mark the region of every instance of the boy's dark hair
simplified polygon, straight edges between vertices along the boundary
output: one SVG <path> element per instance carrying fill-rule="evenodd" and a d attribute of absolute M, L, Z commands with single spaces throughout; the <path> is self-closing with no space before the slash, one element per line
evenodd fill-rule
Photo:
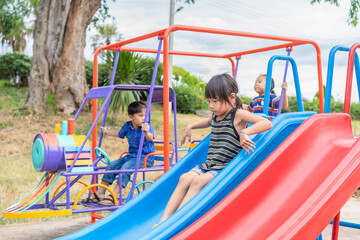
<path fill-rule="evenodd" d="M 143 108 L 146 108 L 146 104 L 140 101 L 136 101 L 129 104 L 128 109 L 128 115 L 133 115 L 137 113 L 140 113 Z"/>
<path fill-rule="evenodd" d="M 229 103 L 232 107 L 234 107 L 229 98 L 229 96 L 233 93 L 235 93 L 235 105 L 241 107 L 242 103 L 241 99 L 237 96 L 238 92 L 239 92 L 237 83 L 235 79 L 230 75 L 226 73 L 222 74 L 216 75 L 210 79 L 205 88 L 205 97 L 208 98 L 219 98 L 220 100 L 224 100 Z"/>
<path fill-rule="evenodd" d="M 273 78 L 271 78 L 271 83 L 270 92 L 271 94 L 275 94 L 274 87 L 275 87 L 275 83 Z M 259 77 L 262 76 L 264 76 L 266 79 L 267 75 L 268 74 L 263 74 L 259 75 Z"/>

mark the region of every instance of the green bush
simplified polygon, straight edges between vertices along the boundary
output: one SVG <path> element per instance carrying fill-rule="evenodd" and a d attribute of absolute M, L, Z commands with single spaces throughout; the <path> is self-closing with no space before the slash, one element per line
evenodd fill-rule
<path fill-rule="evenodd" d="M 240 96 L 240 98 L 243 104 L 245 104 L 249 105 L 253 98 L 244 96 Z"/>
<path fill-rule="evenodd" d="M 138 79 L 139 81 L 138 85 L 150 85 L 151 83 L 153 72 L 156 58 L 155 60 L 155 58 L 145 57 L 146 58 L 142 58 L 142 62 L 143 66 L 147 66 L 142 70 L 144 71 L 140 72 Z M 163 85 L 163 83 L 161 77 L 163 74 L 163 64 L 161 63 L 159 63 L 156 77 L 155 81 L 155 85 Z"/>
<path fill-rule="evenodd" d="M 360 120 L 360 104 L 356 103 L 352 103 L 350 107 L 350 114 L 353 120 Z"/>
<path fill-rule="evenodd" d="M 282 113 L 289 112 L 297 112 L 298 110 L 298 106 L 296 97 L 291 96 L 289 97 L 288 98 L 288 108 L 286 109 L 282 109 L 281 113 L 282 111 Z"/>
<path fill-rule="evenodd" d="M 199 78 L 193 75 L 192 75 L 184 69 L 176 66 L 173 66 L 173 75 L 175 76 L 175 80 L 178 81 L 182 80 L 181 81 L 181 84 L 186 84 L 187 86 L 191 86 L 196 89 L 204 95 L 205 93 L 205 89 L 206 83 L 202 82 Z"/>
<path fill-rule="evenodd" d="M 204 95 L 193 89 L 193 88 L 186 85 L 182 85 L 174 87 L 176 94 L 177 113 L 195 113 L 195 110 L 204 109 L 208 109 L 208 105 Z"/>
<path fill-rule="evenodd" d="M 98 86 L 104 86 L 105 81 L 106 79 L 111 77 L 111 72 L 109 72 L 106 66 L 106 64 L 102 63 L 104 64 L 98 64 Z M 86 76 L 86 80 L 89 88 L 92 88 L 93 86 L 93 62 L 91 61 L 86 61 L 85 70 Z"/>
<path fill-rule="evenodd" d="M 26 55 L 22 53 L 16 52 L 12 52 L 14 53 L 3 54 L 5 55 L 0 56 L 0 79 L 8 79 L 11 85 L 28 86 L 28 79 L 30 75 L 31 59 L 31 58 Z"/>

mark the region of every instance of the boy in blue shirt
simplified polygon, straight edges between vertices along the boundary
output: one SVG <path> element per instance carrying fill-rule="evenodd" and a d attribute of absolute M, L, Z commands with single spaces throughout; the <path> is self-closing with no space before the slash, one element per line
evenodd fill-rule
<path fill-rule="evenodd" d="M 263 113 L 264 101 L 265 90 L 266 80 L 266 74 L 261 74 L 256 80 L 254 87 L 254 89 L 259 95 L 260 96 L 254 98 L 248 106 L 247 108 L 250 112 L 257 113 Z M 270 101 L 269 103 L 268 118 L 270 120 L 274 119 L 277 115 L 280 101 L 280 97 L 276 96 L 275 92 L 274 91 L 274 81 L 275 80 L 271 79 Z M 283 81 L 281 88 L 285 89 L 284 90 L 284 94 L 283 98 L 282 109 L 287 109 L 288 105 L 288 98 L 286 93 L 287 87 L 287 83 Z"/>
<path fill-rule="evenodd" d="M 120 130 L 121 131 L 107 131 L 106 128 L 100 127 L 104 135 L 105 136 L 119 137 L 123 139 L 126 137 L 128 139 L 129 149 L 127 155 L 110 163 L 105 170 L 115 170 L 134 169 L 136 162 L 138 150 L 140 143 L 141 132 L 145 131 L 145 137 L 141 155 L 140 163 L 139 167 L 141 168 L 144 163 L 144 157 L 150 153 L 155 152 L 155 149 L 153 141 L 154 137 L 154 131 L 150 123 L 144 123 L 146 110 L 146 106 L 143 102 L 137 101 L 132 103 L 128 107 L 128 114 L 131 121 L 126 122 Z M 82 201 L 86 203 L 97 203 L 104 205 L 114 205 L 114 200 L 111 194 L 105 198 L 104 197 L 105 187 L 99 187 L 97 191 L 88 198 Z M 101 184 L 108 186 L 114 181 L 118 174 L 104 174 Z M 132 172 L 121 173 L 122 179 L 122 187 L 125 188 L 129 182 Z M 146 163 L 147 167 L 153 166 L 154 162 L 154 156 L 149 156 Z M 119 196 L 119 181 L 114 190 L 115 195 Z"/>

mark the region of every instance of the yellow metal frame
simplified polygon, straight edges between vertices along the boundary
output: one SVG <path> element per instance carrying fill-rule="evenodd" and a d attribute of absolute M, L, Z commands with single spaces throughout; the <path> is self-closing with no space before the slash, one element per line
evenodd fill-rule
<path fill-rule="evenodd" d="M 27 212 L 17 213 L 7 212 L 3 212 L 3 216 L 6 218 L 31 218 L 50 217 L 57 216 L 72 215 L 72 210 L 70 209 L 66 209 L 64 210 L 54 210 L 43 212 Z"/>
<path fill-rule="evenodd" d="M 73 210 L 75 210 L 77 206 L 77 204 L 79 200 L 79 199 L 84 192 L 89 189 L 93 187 L 100 186 L 98 187 L 103 187 L 109 191 L 112 196 L 114 200 L 114 204 L 117 205 L 118 205 L 118 202 L 117 198 L 114 193 L 112 189 L 111 190 L 108 186 L 101 184 L 93 184 L 91 185 L 90 185 L 83 189 L 77 196 L 74 202 L 73 206 Z"/>
<path fill-rule="evenodd" d="M 61 187 L 65 185 L 67 183 L 65 182 L 64 182 L 58 186 L 53 195 L 52 199 L 54 199 Z M 82 184 L 86 187 L 89 185 L 79 180 L 75 183 L 79 183 Z M 73 182 L 73 180 L 70 181 Z M 93 194 L 92 190 L 91 191 Z"/>

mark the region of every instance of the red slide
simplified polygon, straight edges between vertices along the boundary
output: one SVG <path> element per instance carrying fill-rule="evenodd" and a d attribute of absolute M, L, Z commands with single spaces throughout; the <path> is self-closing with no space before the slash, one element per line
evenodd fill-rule
<path fill-rule="evenodd" d="M 360 185 L 360 140 L 354 139 L 351 124 L 351 119 L 348 114 L 338 113 L 336 114 L 318 114 L 311 117 L 300 126 L 247 178 L 222 201 L 195 223 L 177 235 L 173 239 L 231 239 L 252 240 L 271 239 L 275 240 L 284 239 L 316 239 Z"/>

